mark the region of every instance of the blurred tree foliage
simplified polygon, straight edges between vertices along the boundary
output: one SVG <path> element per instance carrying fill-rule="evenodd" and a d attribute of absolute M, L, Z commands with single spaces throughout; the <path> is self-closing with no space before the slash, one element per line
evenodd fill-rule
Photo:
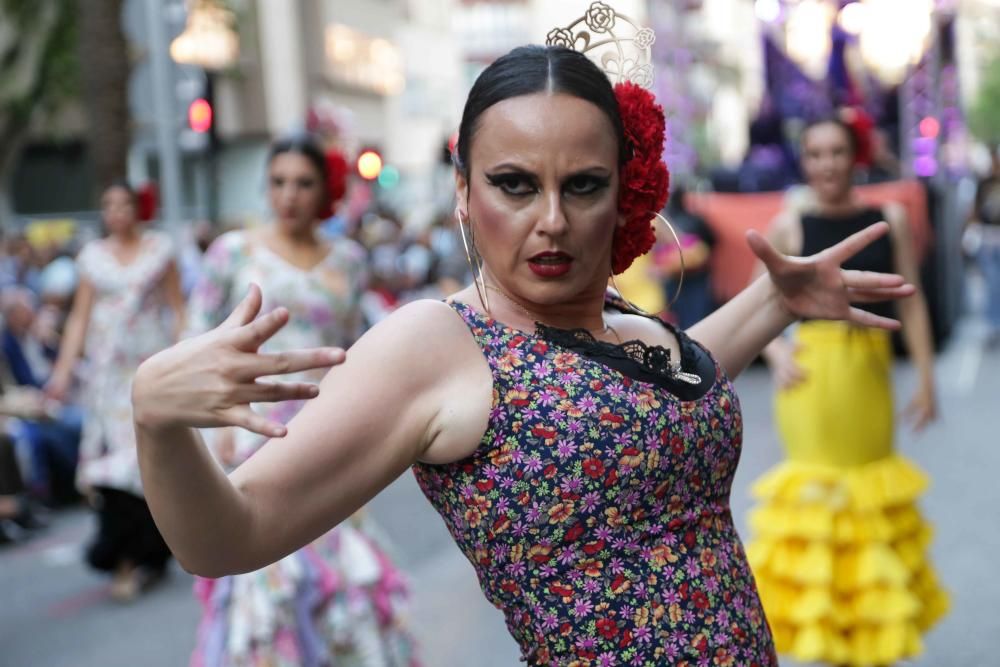
<path fill-rule="evenodd" d="M 1000 50 L 998 50 L 984 71 L 979 90 L 975 99 L 968 113 L 968 121 L 970 129 L 977 138 L 993 146 L 1000 145 Z"/>
<path fill-rule="evenodd" d="M 80 71 L 83 96 L 88 120 L 88 148 L 94 167 L 95 182 L 98 189 L 126 178 L 128 153 L 131 141 L 131 117 L 128 105 L 128 85 L 131 68 L 131 59 L 128 43 L 122 28 L 122 8 L 125 0 L 78 0 L 74 3 L 65 0 L 60 4 L 75 4 L 78 18 L 78 50 L 79 62 L 86 65 Z"/>
<path fill-rule="evenodd" d="M 35 122 L 53 114 L 67 101 L 78 93 L 79 74 L 77 57 L 76 4 L 62 0 L 0 0 L 0 225 L 6 225 L 12 213 L 9 192 L 10 177 L 25 142 L 28 129 Z"/>

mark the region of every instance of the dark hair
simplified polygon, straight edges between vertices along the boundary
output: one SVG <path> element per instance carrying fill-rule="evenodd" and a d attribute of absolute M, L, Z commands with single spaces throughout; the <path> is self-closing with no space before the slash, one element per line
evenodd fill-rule
<path fill-rule="evenodd" d="M 269 164 L 279 155 L 286 153 L 297 153 L 307 158 L 318 172 L 323 187 L 327 188 L 328 176 L 327 164 L 324 152 L 318 140 L 309 133 L 296 133 L 279 138 L 272 143 L 268 154 L 267 163 Z"/>
<path fill-rule="evenodd" d="M 459 130 L 458 141 L 453 159 L 458 170 L 467 176 L 470 166 L 470 145 L 477 128 L 477 122 L 482 113 L 495 104 L 510 98 L 542 92 L 565 93 L 592 103 L 606 114 L 612 125 L 619 145 L 619 162 L 624 163 L 628 158 L 628 149 L 615 92 L 606 75 L 582 53 L 564 47 L 531 45 L 516 48 L 492 63 L 477 78 L 467 98 Z"/>
<path fill-rule="evenodd" d="M 860 150 L 860 144 L 859 139 L 853 128 L 840 118 L 836 116 L 827 116 L 809 121 L 803 128 L 800 133 L 799 138 L 800 145 L 804 145 L 806 136 L 808 132 L 818 126 L 825 125 L 833 125 L 842 130 L 848 139 L 849 145 L 853 156 L 857 157 Z"/>

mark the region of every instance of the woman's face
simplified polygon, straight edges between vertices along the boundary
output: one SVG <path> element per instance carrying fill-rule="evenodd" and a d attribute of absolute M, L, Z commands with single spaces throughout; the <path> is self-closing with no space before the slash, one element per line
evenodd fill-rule
<path fill-rule="evenodd" d="M 471 140 L 468 178 L 457 176 L 459 210 L 472 221 L 477 249 L 483 258 L 488 279 L 533 305 L 555 305 L 604 294 L 610 272 L 610 248 L 615 227 L 623 222 L 617 210 L 619 169 L 617 139 L 611 122 L 597 106 L 570 95 L 540 93 L 510 98 L 492 106 L 479 117 L 477 129 Z"/>
<path fill-rule="evenodd" d="M 133 195 L 126 188 L 119 186 L 112 186 L 105 191 L 101 198 L 101 212 L 105 227 L 109 234 L 120 234 L 129 232 L 138 222 L 135 201 Z"/>
<path fill-rule="evenodd" d="M 802 139 L 802 160 L 803 170 L 807 181 L 821 202 L 837 201 L 843 198 L 851 188 L 854 157 L 853 148 L 844 128 L 834 123 L 821 123 L 808 129 Z"/>
<path fill-rule="evenodd" d="M 284 232 L 299 233 L 312 229 L 316 221 L 325 192 L 321 179 L 321 175 L 309 158 L 300 153 L 288 151 L 274 156 L 270 161 L 268 173 L 268 192 L 269 202 L 278 224 Z"/>

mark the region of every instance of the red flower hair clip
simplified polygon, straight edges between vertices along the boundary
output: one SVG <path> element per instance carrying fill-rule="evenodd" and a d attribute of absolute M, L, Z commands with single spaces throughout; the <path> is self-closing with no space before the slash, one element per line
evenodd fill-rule
<path fill-rule="evenodd" d="M 612 248 L 612 273 L 617 274 L 624 272 L 636 258 L 648 252 L 655 242 L 655 234 L 651 221 L 667 202 L 669 187 L 669 172 L 662 156 L 665 137 L 665 118 L 663 110 L 649 91 L 631 82 L 624 82 L 613 86 L 631 156 L 621 169 L 618 208 L 626 223 L 615 230 Z"/>
<path fill-rule="evenodd" d="M 327 191 L 327 201 L 321 208 L 320 217 L 324 219 L 331 217 L 336 211 L 337 203 L 344 197 L 347 187 L 347 179 L 349 168 L 346 159 L 342 153 L 335 149 L 330 149 L 325 154 L 325 158 L 327 177 L 326 187 Z"/>
<path fill-rule="evenodd" d="M 147 182 L 137 188 L 135 192 L 136 209 L 137 217 L 140 221 L 145 222 L 151 221 L 156 217 L 159 195 L 156 183 L 152 182 Z"/>

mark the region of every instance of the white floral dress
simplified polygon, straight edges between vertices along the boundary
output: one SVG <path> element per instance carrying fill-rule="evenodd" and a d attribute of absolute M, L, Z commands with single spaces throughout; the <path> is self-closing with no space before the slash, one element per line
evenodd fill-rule
<path fill-rule="evenodd" d="M 85 367 L 81 398 L 86 411 L 81 441 L 77 479 L 80 484 L 92 487 L 107 487 L 142 495 L 131 410 L 131 383 L 138 364 L 172 343 L 173 322 L 163 287 L 164 275 L 174 260 L 174 247 L 168 236 L 160 232 L 144 231 L 138 256 L 128 264 L 122 264 L 110 250 L 105 240 L 93 241 L 84 246 L 77 258 L 79 275 L 93 285 L 95 294 L 86 336 L 84 353 Z"/>
<path fill-rule="evenodd" d="M 405 580 L 382 549 L 371 522 L 360 516 L 350 519 L 297 552 L 256 572 L 216 579 L 199 579 L 196 588 L 204 613 L 191 663 L 193 667 L 412 667 L 417 664 L 402 618 L 407 594 Z M 330 345 L 348 346 L 360 332 L 360 299 L 366 284 L 364 249 L 347 239 L 335 240 L 328 255 L 309 271 L 293 265 L 246 232 L 227 233 L 215 241 L 205 254 L 202 277 L 192 292 L 187 319 L 192 335 L 217 326 L 244 296 L 252 282 L 263 288 L 263 313 L 282 305 L 290 311 L 289 323 L 261 348 L 263 352 Z M 233 464 L 243 463 L 264 443 L 260 435 L 237 429 Z M 287 422 L 301 407 L 301 402 L 254 405 L 254 409 L 276 421 Z M 317 380 L 322 372 L 285 375 L 277 380 Z"/>

